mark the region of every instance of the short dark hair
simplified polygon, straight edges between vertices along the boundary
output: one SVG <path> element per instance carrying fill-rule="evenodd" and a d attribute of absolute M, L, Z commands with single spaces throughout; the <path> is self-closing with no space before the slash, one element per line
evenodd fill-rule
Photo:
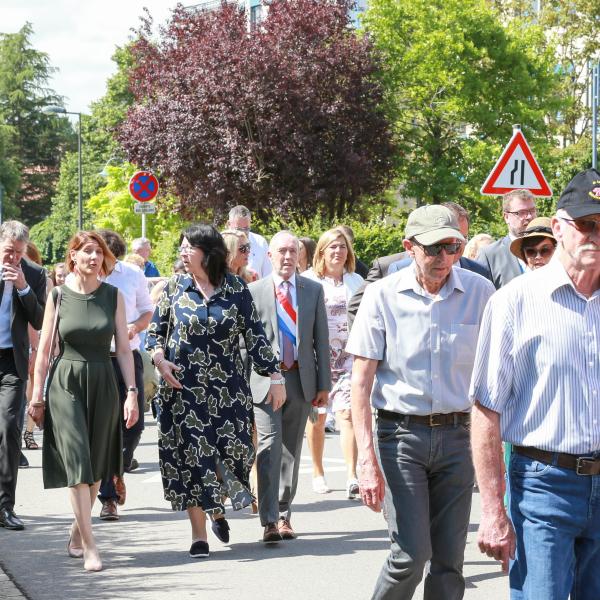
<path fill-rule="evenodd" d="M 447 208 L 456 216 L 457 220 L 464 219 L 467 221 L 467 224 L 470 224 L 470 216 L 468 211 L 462 206 L 455 202 L 451 201 L 447 201 L 442 203 L 441 205 Z"/>
<path fill-rule="evenodd" d="M 194 224 L 187 227 L 180 235 L 180 245 L 185 237 L 189 242 L 191 246 L 201 249 L 204 255 L 202 266 L 213 286 L 217 286 L 221 284 L 224 278 L 227 268 L 227 249 L 224 241 L 220 233 L 214 226 L 206 224 Z"/>
<path fill-rule="evenodd" d="M 126 244 L 123 238 L 116 232 L 112 230 L 106 229 L 96 229 L 97 233 L 103 238 L 107 246 L 115 257 L 120 260 L 125 254 L 126 252 Z"/>
<path fill-rule="evenodd" d="M 316 250 L 317 244 L 312 238 L 308 237 L 299 237 L 298 240 L 304 247 L 306 251 L 307 257 L 307 264 L 309 268 L 311 267 L 313 262 L 314 256 Z"/>

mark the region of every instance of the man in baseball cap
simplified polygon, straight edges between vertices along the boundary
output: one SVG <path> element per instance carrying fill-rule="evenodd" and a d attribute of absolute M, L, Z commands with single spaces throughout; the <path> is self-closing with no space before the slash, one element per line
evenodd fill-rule
<path fill-rule="evenodd" d="M 380 511 L 383 498 L 392 546 L 375 587 L 372 599 L 411 598 L 422 577 L 427 560 L 430 564 L 425 580 L 426 598 L 463 598 L 465 584 L 462 571 L 474 479 L 469 436 L 470 406 L 468 390 L 480 320 L 487 301 L 494 291 L 493 285 L 483 276 L 452 266 L 464 240 L 453 212 L 444 206 L 428 205 L 414 210 L 409 216 L 405 231 L 404 247 L 414 260 L 409 266 L 367 286 L 345 350 L 354 356 L 352 379 L 352 415 L 359 453 L 361 498 L 370 509 Z M 371 407 L 377 410 L 377 433 L 373 440 Z"/>
<path fill-rule="evenodd" d="M 470 395 L 475 404 L 473 411 L 472 446 L 482 504 L 478 541 L 481 551 L 501 561 L 508 572 L 512 598 L 560 600 L 597 600 L 600 596 L 600 512 L 599 508 L 600 466 L 600 174 L 597 170 L 589 169 L 576 175 L 561 195 L 551 226 L 559 245 L 551 263 L 511 282 L 494 295 L 486 308 L 480 333 Z M 510 503 L 507 512 L 503 504 L 501 440 L 513 444 L 509 468 Z"/>

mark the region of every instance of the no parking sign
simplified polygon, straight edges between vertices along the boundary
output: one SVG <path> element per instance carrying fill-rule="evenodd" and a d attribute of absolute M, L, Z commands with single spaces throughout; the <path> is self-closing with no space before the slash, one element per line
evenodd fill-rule
<path fill-rule="evenodd" d="M 152 172 L 146 171 L 137 171 L 131 178 L 129 184 L 129 192 L 132 197 L 139 202 L 148 202 L 154 200 L 158 194 L 159 190 L 159 183 L 156 177 Z"/>

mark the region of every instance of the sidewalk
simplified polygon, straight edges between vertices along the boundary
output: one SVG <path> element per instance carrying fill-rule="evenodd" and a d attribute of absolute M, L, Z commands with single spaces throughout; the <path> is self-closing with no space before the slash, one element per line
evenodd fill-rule
<path fill-rule="evenodd" d="M 346 500 L 344 491 L 345 470 L 337 435 L 327 435 L 325 464 L 328 482 L 335 490 L 323 496 L 312 493 L 310 460 L 304 455 L 292 524 L 299 535 L 298 539 L 267 547 L 260 542 L 262 531 L 258 518 L 248 510 L 227 514 L 231 527 L 231 543 L 225 547 L 209 531 L 210 559 L 194 560 L 188 557 L 190 530 L 185 514 L 172 512 L 164 498 L 157 466 L 156 427 L 147 414 L 147 427 L 136 455 L 141 467 L 127 477 L 127 504 L 119 510 L 122 519 L 118 522 L 103 522 L 98 519 L 99 505 L 94 506 L 94 529 L 105 567 L 102 573 L 85 573 L 80 561 L 67 557 L 66 546 L 71 514 L 66 490 L 43 490 L 41 479 L 41 451 L 25 451 L 32 467 L 19 472 L 16 513 L 26 522 L 26 531 L 16 532 L 0 529 L 0 561 L 10 578 L 0 572 L 0 598 L 39 600 L 83 600 L 91 597 L 103 600 L 162 600 L 166 598 L 228 600 L 242 597 L 246 600 L 324 600 L 346 598 L 361 600 L 369 598 L 381 567 L 388 553 L 389 542 L 382 515 L 371 512 L 356 501 Z M 479 553 L 475 540 L 479 510 L 479 497 L 475 494 L 465 561 L 467 585 L 465 600 L 500 600 L 508 597 L 508 585 L 497 564 Z M 414 599 L 423 598 L 420 587 Z M 9 579 L 14 578 L 24 596 Z M 40 443 L 42 434 L 35 434 Z"/>

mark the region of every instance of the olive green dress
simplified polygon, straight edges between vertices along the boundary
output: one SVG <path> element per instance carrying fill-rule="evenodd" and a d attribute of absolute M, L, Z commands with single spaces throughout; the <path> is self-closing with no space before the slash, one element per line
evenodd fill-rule
<path fill-rule="evenodd" d="M 80 294 L 63 285 L 59 316 L 60 352 L 49 375 L 43 447 L 43 476 L 45 488 L 69 487 L 82 483 L 91 484 L 116 474 L 122 474 L 122 459 L 120 405 L 114 371 L 110 357 L 110 345 L 115 329 L 115 315 L 117 304 L 117 288 L 103 282 L 92 294 Z M 56 304 L 56 288 L 52 292 L 52 301 Z"/>

